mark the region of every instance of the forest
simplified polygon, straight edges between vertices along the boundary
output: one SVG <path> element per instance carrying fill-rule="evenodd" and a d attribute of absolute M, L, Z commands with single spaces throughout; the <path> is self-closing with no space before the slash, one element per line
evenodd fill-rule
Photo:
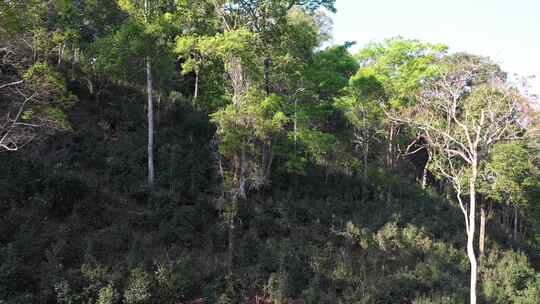
<path fill-rule="evenodd" d="M 486 56 L 454 51 L 439 41 L 428 42 L 397 36 L 356 48 L 355 43 L 332 44 L 332 16 L 336 0 L 4 0 L 0 2 L 0 304 L 36 303 L 91 304 L 335 304 L 452 304 L 457 303 L 540 304 L 540 100 L 527 91 L 526 79 L 517 79 Z"/>

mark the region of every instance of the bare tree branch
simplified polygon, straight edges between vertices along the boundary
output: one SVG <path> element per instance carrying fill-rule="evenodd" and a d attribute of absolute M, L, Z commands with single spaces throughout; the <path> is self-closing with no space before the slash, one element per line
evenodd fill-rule
<path fill-rule="evenodd" d="M 1 85 L 0 84 L 0 89 L 1 89 L 12 86 L 16 85 L 21 84 L 25 81 L 23 80 L 19 80 L 21 81 L 17 81 Z"/>

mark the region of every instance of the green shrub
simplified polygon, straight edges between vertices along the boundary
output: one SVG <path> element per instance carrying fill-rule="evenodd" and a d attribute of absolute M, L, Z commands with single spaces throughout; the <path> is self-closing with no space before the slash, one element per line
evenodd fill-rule
<path fill-rule="evenodd" d="M 522 253 L 511 251 L 502 252 L 496 249 L 489 254 L 483 266 L 483 290 L 486 297 L 490 303 L 499 304 L 507 303 L 524 304 L 535 304 L 540 303 L 540 274 L 536 272 L 531 266 L 526 256 Z"/>
<path fill-rule="evenodd" d="M 66 280 L 61 280 L 55 284 L 54 288 L 56 296 L 57 303 L 62 304 L 71 304 L 78 303 L 78 298 L 74 293 L 68 281 Z"/>
<path fill-rule="evenodd" d="M 109 268 L 96 262 L 89 262 L 83 264 L 80 269 L 81 273 L 85 280 L 85 283 L 82 291 L 81 296 L 86 302 L 93 302 L 97 299 L 102 288 L 106 286 L 107 280 L 108 282 Z"/>
<path fill-rule="evenodd" d="M 118 302 L 118 294 L 112 283 L 109 283 L 108 285 L 100 289 L 97 302 L 96 304 L 114 304 Z"/>
<path fill-rule="evenodd" d="M 127 287 L 124 294 L 124 299 L 126 304 L 147 304 L 151 303 L 151 296 L 150 287 L 151 283 L 149 275 L 145 272 L 143 268 L 140 266 L 132 270 L 129 278 Z"/>
<path fill-rule="evenodd" d="M 193 266 L 193 260 L 188 257 L 183 257 L 177 260 L 167 259 L 155 263 L 155 276 L 157 285 L 159 292 L 159 298 L 162 303 L 175 303 L 175 300 L 182 299 L 182 298 L 187 299 L 194 296 L 197 282 L 195 275 L 197 271 Z"/>
<path fill-rule="evenodd" d="M 279 272 L 271 274 L 266 285 L 264 289 L 265 293 L 269 296 L 270 300 L 273 304 L 286 304 L 287 294 L 288 281 L 287 274 L 283 271 L 279 271 Z"/>

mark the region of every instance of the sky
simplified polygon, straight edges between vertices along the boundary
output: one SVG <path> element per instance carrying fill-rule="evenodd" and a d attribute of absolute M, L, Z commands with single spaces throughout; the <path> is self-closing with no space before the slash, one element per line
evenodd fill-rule
<path fill-rule="evenodd" d="M 346 41 L 356 41 L 357 45 L 352 50 L 353 52 L 370 41 L 379 42 L 386 38 L 398 36 L 434 43 L 442 43 L 449 46 L 451 52 L 463 51 L 489 57 L 511 75 L 515 73 L 521 76 L 538 75 L 530 83 L 532 93 L 540 94 L 540 0 L 368 0 L 336 0 L 337 13 L 333 17 L 333 34 L 335 43 L 342 43 Z"/>

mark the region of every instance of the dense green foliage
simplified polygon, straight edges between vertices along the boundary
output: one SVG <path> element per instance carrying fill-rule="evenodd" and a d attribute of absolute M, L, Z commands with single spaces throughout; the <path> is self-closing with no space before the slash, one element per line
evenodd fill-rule
<path fill-rule="evenodd" d="M 367 45 L 354 55 L 350 53 L 351 44 L 327 46 L 329 21 L 324 12 L 334 10 L 334 0 L 181 0 L 169 1 L 101 0 L 0 1 L 0 303 L 97 303 L 101 304 L 186 303 L 468 303 L 470 261 L 465 250 L 467 239 L 463 209 L 470 208 L 469 191 L 474 190 L 481 207 L 471 212 L 483 217 L 484 236 L 474 238 L 474 248 L 479 247 L 479 303 L 540 303 L 540 166 L 534 129 L 538 125 L 536 113 L 526 112 L 528 101 L 515 90 L 499 67 L 486 58 L 465 54 L 449 54 L 446 46 L 398 37 Z M 147 68 L 153 77 L 155 108 L 155 187 L 147 188 Z M 473 146 L 470 136 L 478 134 Z"/>

